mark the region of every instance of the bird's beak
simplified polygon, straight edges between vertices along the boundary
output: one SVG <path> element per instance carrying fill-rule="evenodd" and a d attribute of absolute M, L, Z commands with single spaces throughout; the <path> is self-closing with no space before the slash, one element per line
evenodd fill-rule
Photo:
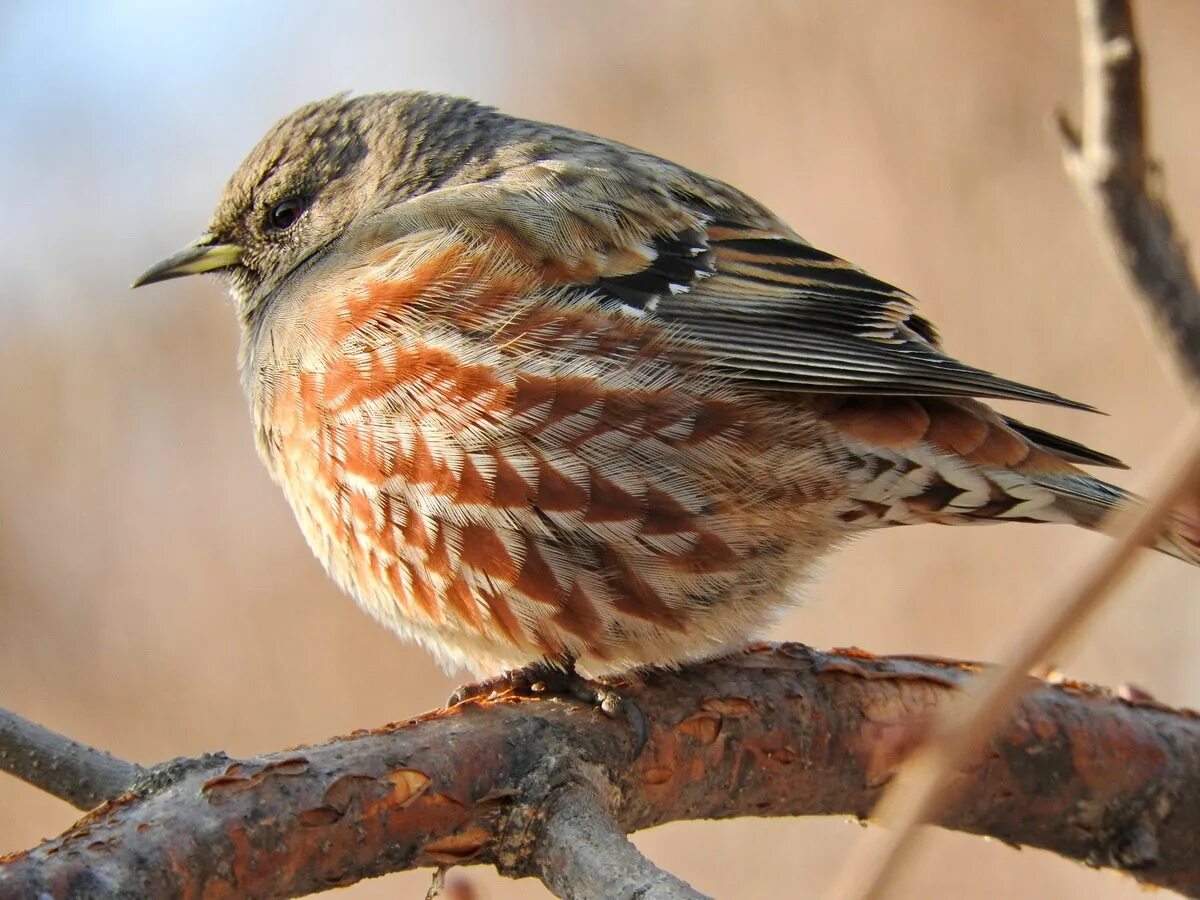
<path fill-rule="evenodd" d="M 215 239 L 212 235 L 204 235 L 192 244 L 173 255 L 152 266 L 134 281 L 133 288 L 178 277 L 209 272 L 235 265 L 239 261 L 243 251 L 239 245 L 214 243 Z"/>

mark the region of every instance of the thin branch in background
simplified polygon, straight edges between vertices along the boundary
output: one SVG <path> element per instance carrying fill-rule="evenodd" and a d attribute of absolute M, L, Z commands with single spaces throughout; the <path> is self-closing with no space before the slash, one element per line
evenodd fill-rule
<path fill-rule="evenodd" d="M 1162 172 L 1148 149 L 1141 55 L 1129 0 L 1078 0 L 1083 76 L 1082 129 L 1076 127 L 1062 110 L 1057 116 L 1067 170 L 1109 242 L 1124 274 L 1161 327 L 1193 389 L 1200 385 L 1200 291 L 1188 258 L 1186 242 L 1178 230 L 1162 190 Z"/>
<path fill-rule="evenodd" d="M 102 751 L 80 743 L 4 709 L 0 709 L 0 771 L 5 771 L 81 810 L 89 810 L 123 793 L 143 771 L 140 767 Z"/>
<path fill-rule="evenodd" d="M 1113 241 L 1114 250 L 1138 293 L 1163 326 L 1193 384 L 1200 383 L 1200 296 L 1187 259 L 1184 241 L 1175 230 L 1171 213 L 1148 176 L 1156 170 L 1147 151 L 1140 54 L 1129 0 L 1078 0 L 1084 79 L 1084 127 L 1081 136 L 1060 113 L 1069 170 Z M 1200 421 L 1188 429 L 1176 462 L 1159 479 L 1146 506 L 1114 517 L 1111 530 L 1121 537 L 1027 635 L 1004 657 L 1006 664 L 981 679 L 981 685 L 937 723 L 926 746 L 905 766 L 875 812 L 891 830 L 867 832 L 852 853 L 830 895 L 835 898 L 881 898 L 892 885 L 922 823 L 928 822 L 954 796 L 949 780 L 983 745 L 1027 686 L 1026 672 L 1053 655 L 1084 627 L 1123 575 L 1138 549 L 1153 541 L 1177 504 L 1193 496 L 1200 481 Z"/>

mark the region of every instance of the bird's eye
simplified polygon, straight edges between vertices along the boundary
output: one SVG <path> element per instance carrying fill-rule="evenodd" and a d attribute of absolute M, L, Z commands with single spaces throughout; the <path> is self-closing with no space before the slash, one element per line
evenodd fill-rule
<path fill-rule="evenodd" d="M 299 197 L 290 197 L 279 202 L 271 207 L 267 215 L 267 226 L 273 230 L 281 231 L 290 228 L 298 219 L 305 209 L 304 203 Z"/>

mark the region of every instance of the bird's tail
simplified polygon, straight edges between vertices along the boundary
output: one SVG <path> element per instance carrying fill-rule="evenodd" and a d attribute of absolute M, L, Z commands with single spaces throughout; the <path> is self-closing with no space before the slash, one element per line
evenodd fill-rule
<path fill-rule="evenodd" d="M 1107 532 L 1113 511 L 1141 504 L 1137 495 L 1085 473 L 1079 465 L 1125 468 L 1119 460 L 1075 442 L 1000 415 L 976 401 L 843 401 L 826 419 L 841 431 L 858 464 L 853 473 L 855 507 L 844 518 L 853 529 L 918 523 L 967 524 L 994 522 L 1058 522 Z M 1200 498 L 1178 509 L 1152 545 L 1156 550 L 1200 566 L 1200 502 Z"/>
<path fill-rule="evenodd" d="M 1051 509 L 1066 516 L 1072 523 L 1094 530 L 1107 531 L 1113 511 L 1142 504 L 1141 498 L 1116 486 L 1084 474 L 1054 474 L 1036 475 L 1029 478 L 1033 483 L 1051 492 L 1055 498 Z M 1184 504 L 1176 510 L 1152 545 L 1154 549 L 1194 565 L 1200 565 L 1200 509 L 1191 504 Z"/>

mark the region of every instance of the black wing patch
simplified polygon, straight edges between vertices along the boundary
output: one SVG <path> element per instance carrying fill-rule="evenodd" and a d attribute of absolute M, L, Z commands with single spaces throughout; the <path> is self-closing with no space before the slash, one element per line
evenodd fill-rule
<path fill-rule="evenodd" d="M 644 270 L 630 275 L 599 279 L 597 285 L 629 307 L 643 312 L 653 312 L 661 298 L 688 290 L 695 280 L 711 274 L 713 261 L 706 234 L 698 230 L 690 230 L 655 240 L 653 247 L 657 254 L 653 263 Z"/>

